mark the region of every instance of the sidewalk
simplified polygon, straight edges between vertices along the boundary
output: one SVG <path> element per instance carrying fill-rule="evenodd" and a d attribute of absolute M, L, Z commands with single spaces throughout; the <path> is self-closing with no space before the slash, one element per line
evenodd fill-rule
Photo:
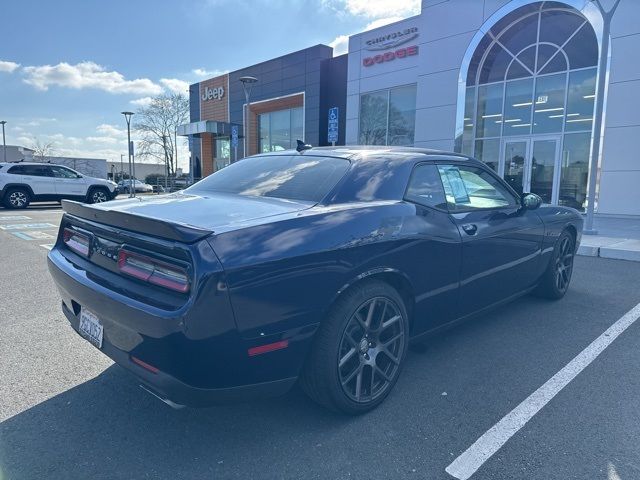
<path fill-rule="evenodd" d="M 577 254 L 587 256 L 598 256 L 604 258 L 609 258 L 636 261 L 640 261 L 640 219 L 600 218 L 596 217 L 594 220 L 594 228 L 598 231 L 598 235 L 583 235 Z"/>

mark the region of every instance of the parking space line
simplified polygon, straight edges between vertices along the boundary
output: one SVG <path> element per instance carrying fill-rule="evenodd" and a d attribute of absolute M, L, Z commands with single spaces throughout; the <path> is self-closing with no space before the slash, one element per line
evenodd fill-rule
<path fill-rule="evenodd" d="M 494 454 L 535 415 L 583 370 L 599 356 L 615 339 L 635 322 L 640 316 L 640 302 L 612 325 L 551 378 L 486 432 L 472 445 L 449 465 L 445 470 L 450 475 L 460 480 L 467 480 Z"/>

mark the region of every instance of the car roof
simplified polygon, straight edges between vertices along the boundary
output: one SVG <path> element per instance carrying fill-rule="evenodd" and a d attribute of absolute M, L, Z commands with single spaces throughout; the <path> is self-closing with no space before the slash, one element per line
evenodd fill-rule
<path fill-rule="evenodd" d="M 27 162 L 20 161 L 16 162 L 0 162 L 0 166 L 4 166 L 23 165 L 38 165 L 53 166 L 57 166 L 71 169 L 72 168 L 65 165 L 63 165 L 45 162 Z"/>
<path fill-rule="evenodd" d="M 285 150 L 260 154 L 257 156 L 286 155 L 296 154 L 344 158 L 353 161 L 376 161 L 385 160 L 385 154 L 408 159 L 416 159 L 416 157 L 447 157 L 447 160 L 462 161 L 478 161 L 470 157 L 459 153 L 441 150 L 399 146 L 369 146 L 365 145 L 359 146 L 340 146 L 314 147 L 308 148 L 299 153 L 297 150 Z"/>

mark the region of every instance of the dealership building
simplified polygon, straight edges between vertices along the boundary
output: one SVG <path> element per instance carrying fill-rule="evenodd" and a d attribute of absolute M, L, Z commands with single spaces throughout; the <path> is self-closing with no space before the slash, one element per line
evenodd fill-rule
<path fill-rule="evenodd" d="M 347 55 L 333 57 L 333 48 L 323 45 L 318 45 L 190 85 L 190 123 L 179 128 L 178 134 L 189 137 L 191 163 L 195 177 L 206 176 L 240 158 L 257 153 L 295 148 L 297 139 L 303 139 L 314 145 L 328 145 L 327 130 L 327 110 L 332 107 L 338 107 L 341 117 L 342 138 L 344 138 L 347 67 Z M 242 83 L 247 77 L 256 79 L 256 83 Z M 238 131 L 238 142 L 235 146 L 233 130 Z M 249 93 L 249 104 L 245 92 Z"/>
<path fill-rule="evenodd" d="M 226 128 L 249 118 L 248 153 L 292 147 L 300 134 L 312 145 L 327 145 L 328 109 L 338 106 L 339 144 L 405 145 L 462 152 L 485 162 L 517 190 L 537 192 L 547 202 L 586 210 L 589 192 L 595 191 L 595 211 L 601 215 L 640 216 L 640 156 L 634 142 L 640 138 L 640 1 L 622 0 L 611 18 L 606 13 L 615 0 L 575 0 L 553 1 L 515 0 L 423 0 L 421 14 L 396 23 L 351 36 L 347 56 L 333 58 L 331 48 L 320 45 L 191 86 L 192 123 L 183 129 L 191 134 L 192 158 L 198 157 L 205 175 L 235 158 L 224 147 Z M 257 77 L 247 110 L 240 77 L 248 75 Z M 223 87 L 221 106 L 213 106 L 208 89 Z M 204 125 L 202 121 L 219 119 L 229 125 Z M 593 158 L 598 166 L 592 172 Z M 296 86 L 287 85 L 296 78 Z"/>

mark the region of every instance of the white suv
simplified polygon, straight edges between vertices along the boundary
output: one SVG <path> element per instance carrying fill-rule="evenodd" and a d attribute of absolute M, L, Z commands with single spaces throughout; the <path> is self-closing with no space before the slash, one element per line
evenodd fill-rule
<path fill-rule="evenodd" d="M 98 203 L 113 199 L 117 194 L 116 184 L 108 180 L 85 176 L 67 167 L 53 164 L 19 162 L 21 163 L 0 163 L 0 199 L 7 208 L 25 208 L 33 201 L 58 201 L 64 199 L 72 199 L 92 203 Z"/>

